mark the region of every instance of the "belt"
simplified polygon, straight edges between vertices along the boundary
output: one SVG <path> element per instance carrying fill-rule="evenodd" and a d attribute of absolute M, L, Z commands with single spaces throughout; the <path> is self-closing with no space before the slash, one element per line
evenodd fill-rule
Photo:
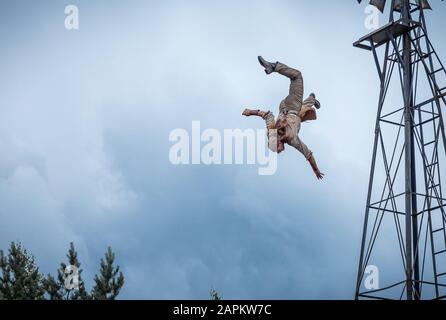
<path fill-rule="evenodd" d="M 299 116 L 299 112 L 298 112 L 294 110 L 287 110 L 289 111 L 284 111 L 283 114 L 288 115 L 288 114 L 292 114 L 298 116 Z"/>

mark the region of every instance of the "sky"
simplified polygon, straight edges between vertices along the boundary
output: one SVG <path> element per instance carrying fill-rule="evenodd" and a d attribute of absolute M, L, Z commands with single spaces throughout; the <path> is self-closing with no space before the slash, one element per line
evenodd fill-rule
<path fill-rule="evenodd" d="M 370 166 L 379 84 L 371 53 L 353 48 L 352 43 L 369 32 L 364 25 L 366 4 L 358 5 L 356 1 L 304 0 L 187 1 L 61 0 L 0 0 L 0 248 L 5 250 L 11 241 L 19 241 L 35 255 L 43 273 L 53 273 L 64 259 L 70 242 L 75 243 L 89 288 L 107 246 L 112 246 L 126 280 L 120 299 L 207 299 L 212 287 L 226 299 L 352 299 L 354 291 Z M 275 111 L 288 90 L 288 80 L 276 75 L 267 77 L 257 62 L 258 55 L 299 68 L 304 75 L 306 95 L 314 91 L 322 104 L 318 121 L 303 124 L 300 137 L 309 145 L 327 179 L 319 183 L 304 158 L 290 147 L 279 158 L 277 174 L 259 177 L 256 166 L 242 165 L 207 166 L 203 165 L 175 166 L 169 162 L 170 132 L 180 127 L 191 131 L 192 121 L 200 121 L 203 129 L 261 129 L 265 125 L 259 120 L 240 117 L 244 108 L 249 106 Z M 434 11 L 429 13 L 431 39 L 441 57 L 446 55 L 443 31 L 446 9 L 439 1 L 433 0 Z M 80 30 L 66 30 L 64 8 L 70 4 L 79 7 Z"/>

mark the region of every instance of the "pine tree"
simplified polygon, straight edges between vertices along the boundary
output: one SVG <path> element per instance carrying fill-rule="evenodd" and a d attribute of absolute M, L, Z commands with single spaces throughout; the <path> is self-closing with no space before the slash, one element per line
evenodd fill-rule
<path fill-rule="evenodd" d="M 60 267 L 57 271 L 57 279 L 50 275 L 47 276 L 44 282 L 44 286 L 50 300 L 86 300 L 90 299 L 90 298 L 85 288 L 85 284 L 82 278 L 82 273 L 83 271 L 80 267 L 81 265 L 78 259 L 78 255 L 73 243 L 70 243 L 70 247 L 67 254 L 68 264 L 62 263 L 61 262 Z M 66 275 L 67 266 L 73 266 L 77 268 L 78 289 L 68 289 L 66 285 L 67 273 Z"/>
<path fill-rule="evenodd" d="M 0 294 L 2 299 L 13 300 L 37 300 L 44 299 L 43 277 L 40 273 L 35 261 L 35 258 L 24 249 L 20 243 L 16 243 L 12 242 L 7 256 L 0 249 Z"/>
<path fill-rule="evenodd" d="M 115 267 L 114 266 L 115 255 L 112 251 L 110 247 L 109 247 L 103 259 L 101 259 L 100 266 L 100 274 L 95 276 L 94 280 L 95 284 L 92 290 L 91 294 L 93 299 L 98 300 L 114 300 L 118 296 L 120 291 L 124 284 L 124 277 L 122 273 L 119 266 Z"/>
<path fill-rule="evenodd" d="M 46 278 L 43 281 L 43 285 L 49 300 L 62 300 L 63 296 L 60 285 L 52 275 L 48 274 Z"/>
<path fill-rule="evenodd" d="M 222 300 L 222 298 L 218 292 L 216 290 L 212 289 L 211 288 L 210 295 L 211 300 Z"/>
<path fill-rule="evenodd" d="M 100 274 L 95 276 L 95 284 L 90 295 L 86 290 L 84 281 L 82 279 L 82 269 L 73 243 L 71 243 L 67 256 L 69 264 L 61 263 L 56 278 L 49 274 L 45 277 L 41 274 L 35 262 L 35 258 L 24 249 L 21 244 L 17 244 L 12 242 L 7 256 L 0 249 L 0 300 L 38 300 L 47 298 L 51 300 L 86 300 L 90 299 L 105 300 L 113 300 L 117 298 L 124 284 L 124 277 L 119 266 L 114 266 L 115 255 L 109 246 L 104 258 L 101 261 Z M 66 276 L 67 266 L 76 267 L 78 288 L 70 289 L 70 285 L 74 282 L 65 283 L 72 278 Z"/>

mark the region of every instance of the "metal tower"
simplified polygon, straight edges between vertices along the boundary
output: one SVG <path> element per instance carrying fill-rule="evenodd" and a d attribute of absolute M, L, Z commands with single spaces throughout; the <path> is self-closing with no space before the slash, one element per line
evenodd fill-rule
<path fill-rule="evenodd" d="M 359 299 L 446 299 L 446 199 L 443 194 L 442 170 L 446 164 L 446 138 L 442 112 L 446 109 L 446 71 L 429 38 L 425 17 L 426 10 L 431 9 L 427 0 L 391 0 L 389 23 L 354 43 L 355 47 L 371 51 L 377 68 L 380 82 L 380 90 L 372 161 L 355 297 Z M 373 265 L 379 268 L 379 288 L 367 289 L 365 285 L 368 276 L 367 267 Z M 383 12 L 387 0 L 372 0 L 371 3 Z"/>

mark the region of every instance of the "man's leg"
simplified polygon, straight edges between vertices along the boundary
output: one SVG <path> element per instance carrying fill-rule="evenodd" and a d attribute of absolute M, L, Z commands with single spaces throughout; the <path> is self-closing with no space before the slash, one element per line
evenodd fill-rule
<path fill-rule="evenodd" d="M 304 88 L 304 84 L 302 75 L 300 71 L 296 69 L 288 67 L 288 66 L 279 62 L 275 66 L 275 71 L 284 76 L 290 79 L 291 83 L 290 84 L 289 97 L 286 99 L 291 99 L 296 100 L 297 103 L 302 104 L 303 98 Z"/>
<path fill-rule="evenodd" d="M 303 79 L 302 75 L 300 71 L 293 68 L 291 68 L 284 64 L 279 62 L 273 63 L 267 61 L 260 56 L 259 55 L 258 59 L 261 65 L 265 68 L 265 72 L 268 74 L 275 72 L 277 72 L 289 78 L 291 81 L 288 100 L 294 100 L 288 102 L 296 102 L 302 104 L 303 99 L 304 87 Z"/>
<path fill-rule="evenodd" d="M 321 106 L 320 102 L 316 99 L 316 95 L 313 93 L 311 93 L 309 97 L 303 101 L 303 106 L 307 106 L 312 107 L 314 106 L 316 109 L 320 109 L 321 107 Z"/>

